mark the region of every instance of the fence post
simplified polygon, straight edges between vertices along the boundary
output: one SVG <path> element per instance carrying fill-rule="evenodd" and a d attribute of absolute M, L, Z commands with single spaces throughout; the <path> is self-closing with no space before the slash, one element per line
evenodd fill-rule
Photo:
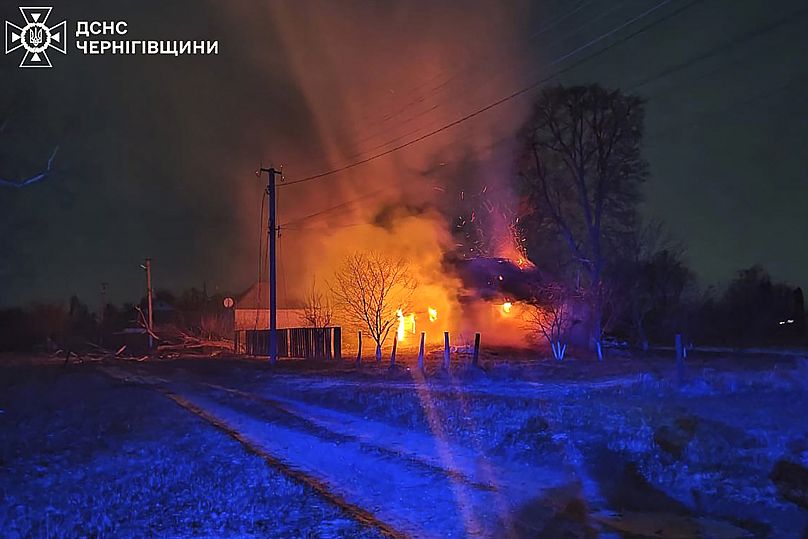
<path fill-rule="evenodd" d="M 677 374 L 678 382 L 681 387 L 684 381 L 684 351 L 682 339 L 682 334 L 676 334 L 675 339 L 676 356 Z"/>
<path fill-rule="evenodd" d="M 448 371 L 450 364 L 450 348 L 449 333 L 447 330 L 444 334 L 444 350 L 443 365 L 443 369 Z"/>
<path fill-rule="evenodd" d="M 362 349 L 362 333 L 360 330 L 358 333 L 358 349 L 357 353 L 356 362 L 357 365 L 361 363 Z"/>
<path fill-rule="evenodd" d="M 421 332 L 420 341 L 419 351 L 418 356 L 418 368 L 422 373 L 424 370 L 424 361 L 425 339 L 425 332 Z"/>
<path fill-rule="evenodd" d="M 341 353 L 341 327 L 333 327 L 333 337 L 334 359 L 337 361 L 341 361 L 342 358 Z"/>
<path fill-rule="evenodd" d="M 397 334 L 394 338 L 392 347 L 391 358 L 391 368 L 395 366 L 396 359 L 397 341 Z"/>
<path fill-rule="evenodd" d="M 475 333 L 475 339 L 473 355 L 472 361 L 472 365 L 476 367 L 478 364 L 480 344 L 480 333 Z"/>

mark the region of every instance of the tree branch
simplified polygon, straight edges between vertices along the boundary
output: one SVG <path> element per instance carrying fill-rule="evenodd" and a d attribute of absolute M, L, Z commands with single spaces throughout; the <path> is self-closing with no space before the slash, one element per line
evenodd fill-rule
<path fill-rule="evenodd" d="M 40 181 L 47 177 L 52 172 L 53 162 L 58 151 L 59 147 L 57 146 L 53 151 L 48 161 L 46 170 L 38 173 L 28 178 L 16 181 L 7 179 L 0 178 L 0 186 L 15 188 L 21 188 Z M 0 131 L 5 127 L 5 123 L 0 127 Z"/>

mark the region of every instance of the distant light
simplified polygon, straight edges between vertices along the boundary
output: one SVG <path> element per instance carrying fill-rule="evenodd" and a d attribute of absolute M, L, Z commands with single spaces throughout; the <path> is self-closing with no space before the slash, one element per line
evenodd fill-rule
<path fill-rule="evenodd" d="M 512 303 L 510 302 L 505 302 L 504 304 L 503 302 L 502 309 L 503 313 L 510 313 L 512 307 Z"/>
<path fill-rule="evenodd" d="M 498 275 L 498 279 L 499 281 L 503 281 L 504 279 L 502 275 Z"/>
<path fill-rule="evenodd" d="M 785 325 L 786 323 L 786 321 L 781 321 L 780 320 L 779 325 Z"/>
<path fill-rule="evenodd" d="M 793 324 L 794 322 L 794 320 L 792 319 L 788 319 L 787 322 L 789 324 Z"/>
<path fill-rule="evenodd" d="M 223 306 L 228 309 L 232 308 L 234 306 L 234 302 L 233 298 L 229 297 L 225 297 L 223 301 Z"/>

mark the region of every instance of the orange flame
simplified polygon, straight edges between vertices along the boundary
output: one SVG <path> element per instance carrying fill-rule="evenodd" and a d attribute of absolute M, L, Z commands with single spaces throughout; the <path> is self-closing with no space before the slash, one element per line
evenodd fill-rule
<path fill-rule="evenodd" d="M 405 336 L 404 317 L 402 309 L 398 309 L 397 312 L 398 319 L 397 338 L 399 342 L 403 341 Z"/>
<path fill-rule="evenodd" d="M 398 321 L 397 334 L 397 339 L 400 343 L 404 341 L 407 333 L 415 333 L 415 314 L 411 313 L 405 316 L 402 309 L 398 309 L 397 312 Z"/>

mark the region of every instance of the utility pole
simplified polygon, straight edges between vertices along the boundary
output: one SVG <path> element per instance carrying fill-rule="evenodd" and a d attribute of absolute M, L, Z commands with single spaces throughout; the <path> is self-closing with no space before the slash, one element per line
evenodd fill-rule
<path fill-rule="evenodd" d="M 144 268 L 146 272 L 147 286 L 148 325 L 148 336 L 149 350 L 153 350 L 153 314 L 152 293 L 151 270 L 151 258 L 146 258 Z"/>
<path fill-rule="evenodd" d="M 276 174 L 282 174 L 272 167 L 267 169 L 262 167 L 259 172 L 266 172 L 268 176 L 266 191 L 268 199 L 268 250 L 269 254 L 268 259 L 269 268 L 268 272 L 269 276 L 269 348 L 268 353 L 271 364 L 275 364 L 277 360 L 277 299 L 276 264 Z"/>
<path fill-rule="evenodd" d="M 108 282 L 100 282 L 100 309 L 98 318 L 99 330 L 99 346 L 103 347 L 103 336 L 104 330 L 105 314 L 107 302 L 106 298 L 108 290 L 109 284 Z"/>

